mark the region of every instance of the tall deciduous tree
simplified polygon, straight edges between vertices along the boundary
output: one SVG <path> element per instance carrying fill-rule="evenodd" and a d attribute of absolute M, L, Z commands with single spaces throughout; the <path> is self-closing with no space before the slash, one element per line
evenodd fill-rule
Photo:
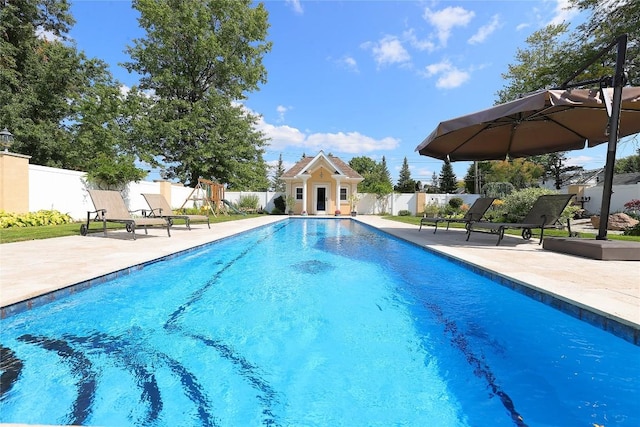
<path fill-rule="evenodd" d="M 502 74 L 507 83 L 504 88 L 497 93 L 497 103 L 513 100 L 520 94 L 540 89 L 560 86 L 582 67 L 609 45 L 621 34 L 628 34 L 625 69 L 630 81 L 637 85 L 640 81 L 640 2 L 632 0 L 570 0 L 570 4 L 588 13 L 587 19 L 571 33 L 567 24 L 550 25 L 532 34 L 527 40 L 528 48 L 517 50 L 516 63 L 509 65 L 508 73 Z M 616 50 L 614 45 L 610 51 L 572 80 L 573 83 L 612 76 L 615 68 Z M 563 178 L 569 170 L 563 164 L 564 152 L 538 160 L 545 168 L 545 175 L 554 177 L 557 187 L 562 185 Z"/>
<path fill-rule="evenodd" d="M 627 57 L 625 69 L 631 82 L 635 85 L 640 84 L 640 2 L 633 0 L 570 0 L 571 4 L 590 14 L 584 23 L 580 24 L 572 34 L 575 49 L 580 57 L 584 60 L 588 59 L 611 43 L 618 36 L 622 34 L 628 34 Z M 611 75 L 615 61 L 615 47 L 604 61 L 595 65 L 601 69 L 601 75 Z"/>
<path fill-rule="evenodd" d="M 146 173 L 136 167 L 120 122 L 123 115 L 118 84 L 112 77 L 103 61 L 88 57 L 67 40 L 66 35 L 74 21 L 69 12 L 69 3 L 65 0 L 18 0 L 4 3 L 0 8 L 0 126 L 10 128 L 16 137 L 12 151 L 31 156 L 31 163 L 42 165 L 87 171 L 96 181 L 113 181 L 114 177 L 125 182 L 141 179 Z"/>
<path fill-rule="evenodd" d="M 371 158 L 364 156 L 357 157 L 354 157 L 348 162 L 350 167 L 360 174 L 365 179 L 358 184 L 358 192 L 365 193 L 373 192 L 372 189 L 378 178 L 377 172 L 377 163 Z"/>
<path fill-rule="evenodd" d="M 535 163 L 522 158 L 517 159 L 491 162 L 491 169 L 487 174 L 487 182 L 506 182 L 510 183 L 517 189 L 527 188 L 536 185 L 544 173 L 543 167 Z"/>
<path fill-rule="evenodd" d="M 568 25 L 563 23 L 558 25 L 550 25 L 535 32 L 526 39 L 527 47 L 517 49 L 515 57 L 516 63 L 508 65 L 508 72 L 501 74 L 507 83 L 504 88 L 497 92 L 497 103 L 502 103 L 514 100 L 524 94 L 542 89 L 559 86 L 568 75 L 579 65 L 563 70 L 560 66 L 563 62 L 562 58 L 569 54 L 570 49 L 567 41 Z"/>
<path fill-rule="evenodd" d="M 615 166 L 615 173 L 629 173 L 640 172 L 640 148 L 636 150 L 637 154 L 622 158 L 616 161 Z"/>
<path fill-rule="evenodd" d="M 263 55 L 271 49 L 271 43 L 266 41 L 268 27 L 267 12 L 262 4 L 253 5 L 250 0 L 134 0 L 133 5 L 140 13 L 139 25 L 146 31 L 146 37 L 134 40 L 134 44 L 127 51 L 133 59 L 124 66 L 141 75 L 140 89 L 151 93 L 149 110 L 138 118 L 136 133 L 143 145 L 143 152 L 152 153 L 144 159 L 150 163 L 164 165 L 165 178 L 177 178 L 189 185 L 195 185 L 200 177 L 215 179 L 237 189 L 267 189 L 268 182 L 263 154 L 266 141 L 263 134 L 254 128 L 256 118 L 237 104 L 266 80 L 266 70 L 262 62 Z"/>

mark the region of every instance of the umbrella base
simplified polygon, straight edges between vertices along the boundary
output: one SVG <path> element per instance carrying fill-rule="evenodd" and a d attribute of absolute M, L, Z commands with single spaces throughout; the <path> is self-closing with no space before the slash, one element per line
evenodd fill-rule
<path fill-rule="evenodd" d="M 604 240 L 573 238 L 552 237 L 544 238 L 543 245 L 543 249 L 561 253 L 570 254 L 592 259 L 601 260 L 636 261 L 640 261 L 640 242 L 636 242 L 609 240 Z"/>

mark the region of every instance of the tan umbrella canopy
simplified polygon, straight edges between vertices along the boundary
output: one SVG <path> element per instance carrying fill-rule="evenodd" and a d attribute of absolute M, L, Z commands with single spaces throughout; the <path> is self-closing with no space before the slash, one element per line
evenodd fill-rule
<path fill-rule="evenodd" d="M 495 160 L 510 157 L 521 157 L 583 148 L 587 144 L 591 147 L 608 141 L 599 231 L 596 240 L 606 240 L 617 142 L 619 138 L 640 132 L 640 88 L 626 86 L 625 68 L 628 34 L 622 34 L 576 72 L 556 90 L 542 90 L 508 103 L 498 105 L 479 112 L 440 123 L 437 128 L 415 149 L 421 154 L 441 159 L 458 160 Z M 570 83 L 577 77 L 610 51 L 613 46 L 617 48 L 614 75 L 608 78 Z M 597 83 L 600 89 L 574 89 L 581 87 L 591 86 Z"/>
<path fill-rule="evenodd" d="M 590 147 L 609 141 L 609 118 L 614 88 L 596 89 L 543 90 L 510 102 L 498 105 L 488 109 L 442 122 L 435 129 L 416 149 L 420 154 L 444 160 L 460 161 L 492 160 L 522 157 L 584 148 L 586 143 Z M 622 137 L 640 132 L 640 87 L 623 87 L 618 135 Z"/>

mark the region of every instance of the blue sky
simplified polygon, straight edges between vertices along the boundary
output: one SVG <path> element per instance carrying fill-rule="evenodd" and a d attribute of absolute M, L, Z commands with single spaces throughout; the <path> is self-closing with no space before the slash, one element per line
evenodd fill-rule
<path fill-rule="evenodd" d="M 580 23 L 583 16 L 566 8 L 566 0 L 510 1 L 506 0 L 428 1 L 328 1 L 269 0 L 265 2 L 270 24 L 268 40 L 273 42 L 273 49 L 264 59 L 269 81 L 243 103 L 261 118 L 259 126 L 271 139 L 264 158 L 273 165 L 281 154 L 287 169 L 304 154 L 314 155 L 323 150 L 347 161 L 356 156 L 367 156 L 379 161 L 384 155 L 393 180 L 397 180 L 403 158 L 407 158 L 413 179 L 430 182 L 433 173 L 440 173 L 442 161 L 416 154 L 415 147 L 442 121 L 490 107 L 505 84 L 501 76 L 514 61 L 517 48 L 526 48 L 525 38 L 549 23 L 569 22 L 573 25 Z M 129 1 L 70 0 L 76 23 L 70 34 L 79 49 L 110 64 L 110 70 L 122 84 L 129 87 L 137 84 L 138 76 L 129 73 L 118 64 L 130 60 L 124 51 L 134 38 L 144 37 L 144 32 L 138 27 L 137 14 Z M 568 153 L 569 162 L 591 169 L 603 167 L 606 159 L 606 143 L 598 147 Z M 638 136 L 620 141 L 616 158 L 633 155 L 640 142 Z M 469 162 L 452 163 L 458 179 L 464 178 Z"/>

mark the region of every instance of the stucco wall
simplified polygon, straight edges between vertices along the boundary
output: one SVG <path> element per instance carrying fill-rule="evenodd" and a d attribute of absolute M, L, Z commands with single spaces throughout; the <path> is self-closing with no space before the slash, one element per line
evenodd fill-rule
<path fill-rule="evenodd" d="M 640 199 L 640 183 L 630 185 L 618 185 L 614 186 L 609 209 L 610 213 L 623 212 L 624 210 L 624 204 L 634 199 Z M 590 200 L 584 204 L 584 207 L 587 212 L 591 214 L 600 214 L 601 209 L 603 186 L 595 186 L 584 189 L 584 197 L 590 197 Z"/>

